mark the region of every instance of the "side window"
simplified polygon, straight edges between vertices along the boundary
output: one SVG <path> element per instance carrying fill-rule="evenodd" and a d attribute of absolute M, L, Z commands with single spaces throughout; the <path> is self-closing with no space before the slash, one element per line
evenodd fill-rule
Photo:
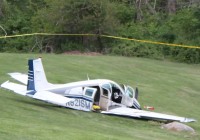
<path fill-rule="evenodd" d="M 103 95 L 107 97 L 108 97 L 108 90 L 107 90 L 103 88 L 102 87 L 103 91 Z"/>
<path fill-rule="evenodd" d="M 110 94 L 112 91 L 111 85 L 108 83 L 101 85 L 102 91 L 102 95 L 108 98 L 110 98 Z"/>
<path fill-rule="evenodd" d="M 96 88 L 90 88 L 86 87 L 85 89 L 84 87 L 84 96 L 86 96 L 93 99 L 97 90 Z"/>
<path fill-rule="evenodd" d="M 85 91 L 85 95 L 90 97 L 94 96 L 93 95 L 94 90 L 92 89 L 86 89 Z"/>
<path fill-rule="evenodd" d="M 110 84 L 109 83 L 107 84 L 103 84 L 101 87 L 108 90 L 111 94 L 112 92 L 112 88 Z"/>

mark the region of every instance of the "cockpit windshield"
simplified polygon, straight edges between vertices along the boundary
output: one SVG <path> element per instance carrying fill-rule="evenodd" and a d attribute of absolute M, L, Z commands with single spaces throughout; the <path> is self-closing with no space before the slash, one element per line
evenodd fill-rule
<path fill-rule="evenodd" d="M 127 95 L 131 98 L 133 98 L 135 93 L 133 89 L 134 88 L 132 88 L 129 86 L 127 86 L 126 91 L 125 91 Z"/>

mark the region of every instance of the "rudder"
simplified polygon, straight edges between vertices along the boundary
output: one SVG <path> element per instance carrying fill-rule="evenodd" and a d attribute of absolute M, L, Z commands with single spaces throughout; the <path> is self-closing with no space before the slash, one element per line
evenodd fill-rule
<path fill-rule="evenodd" d="M 50 86 L 52 85 L 47 81 L 46 77 L 42 63 L 41 58 L 37 58 L 39 59 L 29 59 L 28 62 L 29 69 L 28 70 L 28 79 L 27 90 L 37 91 L 42 90 L 49 87 Z"/>

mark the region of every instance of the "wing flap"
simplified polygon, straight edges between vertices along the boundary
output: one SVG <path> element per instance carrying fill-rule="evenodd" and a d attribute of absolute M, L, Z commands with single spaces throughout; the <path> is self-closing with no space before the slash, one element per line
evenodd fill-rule
<path fill-rule="evenodd" d="M 1 87 L 12 91 L 18 94 L 25 96 L 27 91 L 26 88 L 26 86 L 24 85 L 14 83 L 8 81 L 4 82 L 2 85 L 1 83 Z"/>
<path fill-rule="evenodd" d="M 133 109 L 125 107 L 119 107 L 117 108 L 111 109 L 108 111 L 102 111 L 101 113 L 105 114 L 116 115 L 122 116 L 133 117 L 140 118 L 140 115 L 135 112 L 133 112 Z"/>
<path fill-rule="evenodd" d="M 26 85 L 27 85 L 28 77 L 28 75 L 16 72 L 12 73 L 8 73 L 8 75 L 9 75 L 14 79 Z"/>
<path fill-rule="evenodd" d="M 53 104 L 62 106 L 66 107 L 66 103 L 67 103 L 74 100 L 75 99 L 68 98 L 64 96 L 62 96 L 58 94 L 53 93 L 48 91 L 38 91 L 40 92 L 36 92 L 32 97 L 36 99 L 48 102 Z"/>
<path fill-rule="evenodd" d="M 108 111 L 103 111 L 100 113 L 107 114 L 123 116 L 132 117 L 147 119 L 152 120 L 170 121 L 189 122 L 192 122 L 197 120 L 193 119 L 182 117 L 171 115 L 170 115 L 159 113 L 152 112 L 148 111 L 140 110 L 124 107 L 120 107 L 118 108 L 111 109 Z"/>

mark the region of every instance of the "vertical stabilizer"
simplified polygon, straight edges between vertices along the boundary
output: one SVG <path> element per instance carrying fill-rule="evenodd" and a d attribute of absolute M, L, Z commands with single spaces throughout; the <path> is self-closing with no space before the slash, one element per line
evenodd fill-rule
<path fill-rule="evenodd" d="M 37 91 L 42 90 L 51 86 L 51 84 L 47 81 L 46 77 L 42 63 L 41 58 L 37 58 L 39 59 L 32 59 L 28 60 L 28 67 L 29 65 L 28 74 L 28 79 L 27 90 Z"/>
<path fill-rule="evenodd" d="M 35 92 L 34 78 L 33 65 L 33 59 L 29 59 L 31 60 L 28 60 L 28 67 L 29 65 L 28 74 L 28 79 L 27 86 L 27 90 L 34 90 Z"/>

